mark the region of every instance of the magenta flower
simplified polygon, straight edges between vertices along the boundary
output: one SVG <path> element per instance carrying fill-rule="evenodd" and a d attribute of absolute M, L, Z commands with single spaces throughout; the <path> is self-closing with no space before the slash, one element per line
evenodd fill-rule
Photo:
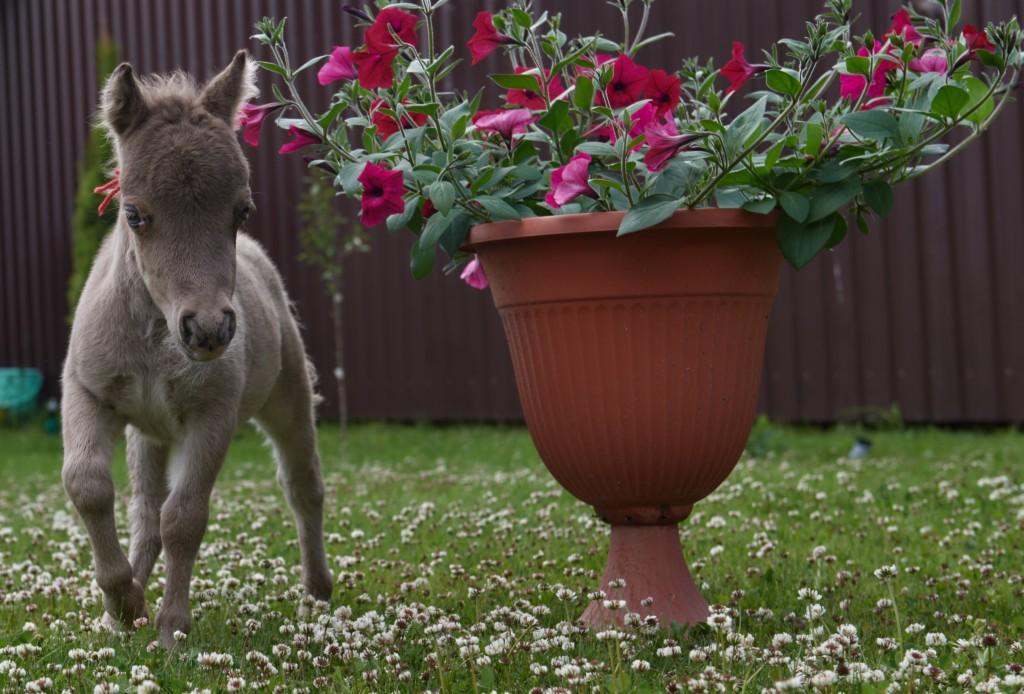
<path fill-rule="evenodd" d="M 468 43 L 472 56 L 472 64 L 475 65 L 485 59 L 501 46 L 512 42 L 511 38 L 499 33 L 493 23 L 493 15 L 489 12 L 483 11 L 478 13 L 473 23 L 476 32 Z"/>
<path fill-rule="evenodd" d="M 979 50 L 983 50 L 991 52 L 995 52 L 996 48 L 988 39 L 986 31 L 979 31 L 973 25 L 967 24 L 963 30 L 963 35 L 971 58 L 975 58 L 975 53 Z"/>
<path fill-rule="evenodd" d="M 268 115 L 281 108 L 281 104 L 274 102 L 261 105 L 256 105 L 246 102 L 242 107 L 238 125 L 243 129 L 243 140 L 252 147 L 259 147 L 261 130 L 264 121 Z"/>
<path fill-rule="evenodd" d="M 635 63 L 626 55 L 620 55 L 613 64 L 613 76 L 606 89 L 606 94 L 609 106 L 613 108 L 624 108 L 642 99 L 648 86 L 649 76 L 649 69 Z"/>
<path fill-rule="evenodd" d="M 948 60 L 944 49 L 933 48 L 928 50 L 919 58 L 912 60 L 909 66 L 911 70 L 921 73 L 934 73 L 945 74 L 948 70 Z"/>
<path fill-rule="evenodd" d="M 923 42 L 923 38 L 913 25 L 910 14 L 906 8 L 901 8 L 892 18 L 892 28 L 885 34 L 883 38 L 887 38 L 892 35 L 901 36 L 906 42 L 919 47 Z"/>
<path fill-rule="evenodd" d="M 862 75 L 840 75 L 840 97 L 855 102 L 859 100 L 867 87 L 867 100 L 863 108 L 867 110 L 883 105 L 886 86 L 886 77 L 887 73 L 898 68 L 898 64 L 892 60 L 879 59 L 872 78 L 871 85 L 867 85 L 867 79 Z M 856 54 L 861 57 L 869 57 L 869 53 L 866 47 L 862 47 Z M 874 49 L 875 54 L 879 53 L 884 46 L 876 42 Z"/>
<path fill-rule="evenodd" d="M 658 118 L 674 111 L 681 101 L 681 81 L 679 77 L 670 74 L 660 69 L 654 69 L 649 72 L 649 79 L 644 96 L 652 100 L 656 107 Z"/>
<path fill-rule="evenodd" d="M 694 134 L 679 134 L 672 120 L 665 123 L 653 125 L 647 129 L 645 139 L 647 150 L 644 157 L 644 163 L 652 173 L 662 171 L 683 149 L 703 136 Z"/>
<path fill-rule="evenodd" d="M 357 179 L 363 186 L 361 206 L 361 220 L 364 226 L 372 227 L 385 222 L 390 215 L 402 213 L 405 209 L 404 190 L 404 174 L 400 171 L 392 171 L 368 162 Z"/>
<path fill-rule="evenodd" d="M 581 195 L 596 197 L 596 192 L 589 186 L 589 168 L 592 158 L 589 154 L 581 153 L 572 157 L 568 164 L 553 170 L 551 178 L 551 185 L 552 189 L 546 196 L 545 201 L 553 208 L 559 208 Z"/>
<path fill-rule="evenodd" d="M 388 88 L 392 87 L 394 76 L 393 63 L 397 55 L 397 50 L 390 49 L 375 50 L 368 48 L 351 54 L 352 59 L 358 70 L 359 83 L 364 89 Z"/>
<path fill-rule="evenodd" d="M 525 133 L 528 125 L 537 121 L 538 117 L 526 109 L 499 110 L 481 111 L 472 118 L 473 122 L 479 130 L 499 133 L 506 142 L 511 142 L 513 135 Z"/>
<path fill-rule="evenodd" d="M 417 16 L 395 7 L 386 7 L 377 15 L 371 27 L 366 30 L 365 37 L 367 47 L 373 51 L 380 52 L 394 49 L 396 45 L 395 39 L 391 35 L 392 30 L 404 43 L 414 46 L 419 42 L 416 32 Z"/>
<path fill-rule="evenodd" d="M 520 106 L 533 110 L 545 109 L 547 105 L 542 93 L 534 90 L 510 89 L 507 93 L 506 100 L 508 104 Z M 559 77 L 555 77 L 548 86 L 548 98 L 554 99 L 565 91 Z M 522 74 L 530 69 L 523 67 L 516 67 L 515 74 Z M 549 78 L 550 72 L 545 70 L 545 79 Z M 540 79 L 539 75 L 534 74 L 534 78 Z"/>
<path fill-rule="evenodd" d="M 327 63 L 322 66 L 318 73 L 318 82 L 322 87 L 342 79 L 350 80 L 358 77 L 358 70 L 352 59 L 352 52 L 350 48 L 345 46 L 335 46 Z"/>
<path fill-rule="evenodd" d="M 286 154 L 298 151 L 308 146 L 318 144 L 322 141 L 319 137 L 297 126 L 293 125 L 288 128 L 288 133 L 293 139 L 280 147 L 279 154 Z"/>
<path fill-rule="evenodd" d="M 476 255 L 465 267 L 459 277 L 471 287 L 478 290 L 484 290 L 488 288 L 489 282 L 483 267 Z"/>
<path fill-rule="evenodd" d="M 732 59 L 720 69 L 720 74 L 730 82 L 730 86 L 726 89 L 726 93 L 733 93 L 739 89 L 752 77 L 768 69 L 768 65 L 760 64 L 750 64 L 745 57 L 745 47 L 742 42 L 734 41 L 732 51 Z"/>

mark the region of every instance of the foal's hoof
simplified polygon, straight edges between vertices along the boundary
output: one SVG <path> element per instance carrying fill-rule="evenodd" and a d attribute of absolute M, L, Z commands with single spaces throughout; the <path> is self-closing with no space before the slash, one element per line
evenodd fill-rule
<path fill-rule="evenodd" d="M 139 582 L 133 579 L 126 590 L 120 595 L 110 595 L 104 592 L 104 605 L 107 614 L 124 626 L 131 628 L 139 618 L 149 618 L 145 600 L 144 590 Z"/>
<path fill-rule="evenodd" d="M 172 614 L 162 610 L 157 616 L 156 624 L 159 634 L 159 644 L 166 649 L 176 648 L 189 632 L 191 628 L 191 617 L 187 614 Z"/>
<path fill-rule="evenodd" d="M 319 575 L 311 575 L 306 577 L 304 584 L 308 593 L 317 600 L 324 602 L 330 602 L 333 590 L 333 578 L 328 570 Z"/>

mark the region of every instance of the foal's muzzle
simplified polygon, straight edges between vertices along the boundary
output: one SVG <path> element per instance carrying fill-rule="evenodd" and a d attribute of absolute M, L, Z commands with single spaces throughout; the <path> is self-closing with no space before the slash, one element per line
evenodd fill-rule
<path fill-rule="evenodd" d="M 189 311 L 182 313 L 179 323 L 179 336 L 184 349 L 192 359 L 199 361 L 210 361 L 221 356 L 233 338 L 236 330 L 236 314 L 231 308 L 224 308 L 219 313 L 213 312 L 198 313 Z"/>

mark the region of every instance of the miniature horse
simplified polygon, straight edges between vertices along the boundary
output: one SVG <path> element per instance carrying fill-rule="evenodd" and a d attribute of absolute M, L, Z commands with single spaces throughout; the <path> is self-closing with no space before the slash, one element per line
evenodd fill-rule
<path fill-rule="evenodd" d="M 166 587 L 156 623 L 162 645 L 173 646 L 175 632 L 190 630 L 189 588 L 193 567 L 207 523 L 212 488 L 237 427 L 253 418 L 275 444 L 279 480 L 297 521 L 304 585 L 314 598 L 328 600 L 333 589 L 324 549 L 322 524 L 323 490 L 314 426 L 314 376 L 279 273 L 258 243 L 240 230 L 252 210 L 247 163 L 234 132 L 240 106 L 255 94 L 253 70 L 244 51 L 200 90 L 185 74 L 139 79 L 129 64 L 119 66 L 108 81 L 102 97 L 102 119 L 116 147 L 122 198 L 116 226 L 99 251 L 75 314 L 63 377 L 63 485 L 87 528 L 94 554 L 96 580 L 103 593 L 106 612 L 127 626 L 147 614 L 144 590 L 161 548 L 166 552 Z M 126 558 L 116 533 L 111 465 L 115 441 L 121 429 L 126 432 L 128 465 L 132 484 L 130 554 Z"/>

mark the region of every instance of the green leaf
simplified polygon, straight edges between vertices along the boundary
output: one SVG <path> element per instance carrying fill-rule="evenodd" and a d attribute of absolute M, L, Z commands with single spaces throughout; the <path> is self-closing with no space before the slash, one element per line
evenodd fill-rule
<path fill-rule="evenodd" d="M 440 239 L 438 243 L 449 257 L 453 257 L 457 254 L 468 235 L 471 227 L 471 218 L 469 214 L 463 211 L 459 210 L 452 215 L 452 221 Z"/>
<path fill-rule="evenodd" d="M 490 76 L 492 80 L 501 87 L 507 89 L 516 89 L 537 92 L 541 91 L 540 85 L 536 74 L 497 74 Z"/>
<path fill-rule="evenodd" d="M 821 149 L 823 136 L 823 129 L 820 123 L 814 122 L 808 122 L 802 133 L 803 145 L 803 150 L 806 155 L 812 157 L 816 157 Z"/>
<path fill-rule="evenodd" d="M 861 193 L 861 185 L 859 180 L 855 178 L 849 178 L 841 182 L 823 185 L 817 188 L 811 201 L 811 206 L 807 221 L 809 223 L 817 222 L 831 215 L 849 203 Z"/>
<path fill-rule="evenodd" d="M 993 113 L 995 106 L 995 102 L 993 97 L 988 94 L 989 90 L 988 86 L 978 78 L 973 76 L 968 76 L 963 83 L 969 92 L 970 98 L 968 110 L 978 108 L 965 119 L 976 125 L 981 125 Z"/>
<path fill-rule="evenodd" d="M 576 88 L 573 96 L 575 105 L 582 110 L 587 110 L 592 106 L 594 98 L 594 88 L 593 81 L 588 77 L 582 76 L 577 78 L 575 85 Z"/>
<path fill-rule="evenodd" d="M 447 215 L 451 210 L 456 198 L 456 190 L 453 184 L 446 181 L 439 180 L 431 184 L 427 192 L 430 199 L 436 209 L 441 213 Z"/>
<path fill-rule="evenodd" d="M 338 102 L 331 107 L 330 110 L 319 119 L 318 124 L 325 130 L 329 129 L 330 127 L 337 118 L 349 105 L 343 102 Z"/>
<path fill-rule="evenodd" d="M 680 207 L 682 200 L 666 195 L 654 195 L 643 200 L 626 213 L 618 230 L 618 236 L 622 236 L 646 229 L 656 225 L 670 218 Z"/>
<path fill-rule="evenodd" d="M 330 57 L 327 55 L 322 55 L 310 59 L 294 71 L 293 75 L 298 75 L 304 71 L 308 68 L 318 63 L 324 59 Z"/>
<path fill-rule="evenodd" d="M 836 214 L 831 218 L 833 221 L 833 231 L 825 245 L 825 249 L 832 249 L 839 245 L 846 237 L 848 230 L 848 224 L 846 219 L 842 215 Z"/>
<path fill-rule="evenodd" d="M 953 28 L 959 23 L 961 15 L 961 0 L 954 0 L 948 16 L 948 27 Z"/>
<path fill-rule="evenodd" d="M 833 234 L 835 227 L 834 220 L 827 218 L 813 223 L 805 224 L 795 221 L 787 215 L 783 215 L 778 223 L 776 231 L 777 238 L 780 249 L 787 261 L 796 269 L 800 269 L 806 266 L 825 246 Z"/>
<path fill-rule="evenodd" d="M 798 95 L 802 87 L 800 80 L 790 70 L 778 69 L 771 69 L 766 74 L 766 83 L 769 88 L 779 93 L 794 96 Z"/>
<path fill-rule="evenodd" d="M 869 58 L 860 56 L 851 56 L 846 59 L 845 63 L 846 71 L 852 75 L 856 75 L 867 76 L 871 68 L 870 62 Z"/>
<path fill-rule="evenodd" d="M 810 209 L 810 200 L 802 194 L 792 191 L 784 191 L 780 197 L 780 203 L 782 208 L 790 218 L 799 223 L 806 222 Z"/>
<path fill-rule="evenodd" d="M 889 112 L 877 110 L 863 111 L 847 114 L 841 120 L 848 128 L 861 138 L 873 140 L 899 139 L 899 123 Z"/>
<path fill-rule="evenodd" d="M 476 198 L 477 202 L 486 209 L 493 219 L 498 220 L 516 220 L 521 219 L 521 215 L 516 209 L 500 198 L 491 196 L 481 196 Z"/>
<path fill-rule="evenodd" d="M 431 274 L 436 260 L 436 252 L 435 248 L 422 248 L 418 242 L 411 245 L 411 252 L 410 267 L 413 277 L 418 280 L 422 280 Z"/>
<path fill-rule="evenodd" d="M 785 138 L 780 138 L 769 150 L 766 155 L 764 165 L 764 169 L 770 172 L 775 166 L 784 150 L 786 143 Z"/>
<path fill-rule="evenodd" d="M 553 131 L 560 131 L 565 132 L 572 128 L 573 124 L 572 120 L 569 114 L 570 108 L 569 104 L 563 100 L 553 102 L 551 107 L 543 117 L 538 121 L 541 126 Z"/>
<path fill-rule="evenodd" d="M 777 204 L 775 198 L 769 197 L 748 201 L 741 208 L 747 211 L 758 214 L 769 214 L 775 210 Z"/>
<path fill-rule="evenodd" d="M 731 155 L 738 153 L 743 147 L 746 142 L 760 126 L 767 106 L 767 97 L 763 97 L 745 111 L 736 117 L 727 127 L 725 137 L 727 149 Z"/>
<path fill-rule="evenodd" d="M 890 213 L 894 204 L 894 195 L 891 186 L 883 180 L 866 181 L 863 185 L 863 193 L 864 199 L 867 204 L 875 213 L 884 218 Z"/>
<path fill-rule="evenodd" d="M 272 72 L 286 78 L 288 77 L 288 73 L 285 68 L 275 63 L 266 61 L 256 61 L 258 66 L 265 70 Z"/>
<path fill-rule="evenodd" d="M 420 104 L 410 104 L 405 106 L 406 110 L 414 113 L 423 114 L 436 118 L 439 111 L 439 104 L 435 103 L 424 103 Z"/>
<path fill-rule="evenodd" d="M 425 249 L 433 249 L 436 245 L 451 223 L 451 217 L 445 213 L 437 212 L 427 220 L 419 237 L 417 242 L 420 248 Z"/>
<path fill-rule="evenodd" d="M 617 150 L 611 145 L 604 142 L 583 142 L 576 146 L 576 151 L 596 156 L 617 156 Z"/>
<path fill-rule="evenodd" d="M 931 104 L 930 112 L 939 118 L 956 119 L 971 99 L 970 95 L 966 90 L 954 85 L 944 85 L 937 93 Z"/>
<path fill-rule="evenodd" d="M 393 233 L 406 228 L 419 207 L 420 200 L 417 196 L 412 199 L 406 201 L 404 210 L 402 213 L 390 215 L 387 219 L 387 228 L 389 232 Z"/>

